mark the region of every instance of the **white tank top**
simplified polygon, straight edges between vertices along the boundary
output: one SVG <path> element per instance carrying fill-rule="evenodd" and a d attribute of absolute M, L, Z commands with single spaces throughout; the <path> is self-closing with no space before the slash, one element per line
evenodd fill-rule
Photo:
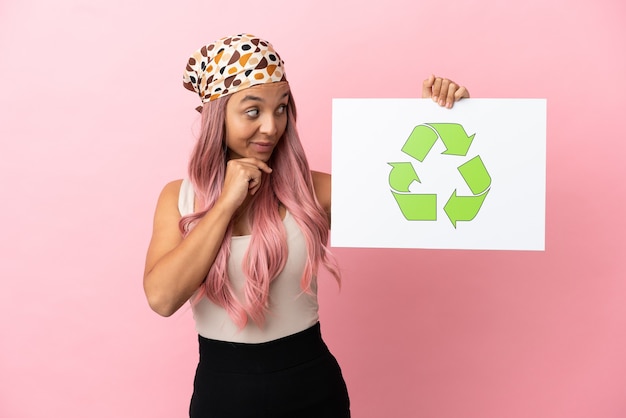
<path fill-rule="evenodd" d="M 196 303 L 191 303 L 197 331 L 203 337 L 216 340 L 249 343 L 259 343 L 269 341 L 290 335 L 306 329 L 318 322 L 317 282 L 314 276 L 311 286 L 312 295 L 303 292 L 300 283 L 307 257 L 305 239 L 299 227 L 288 211 L 283 221 L 287 235 L 288 257 L 284 269 L 270 284 L 270 305 L 263 328 L 259 328 L 250 318 L 244 329 L 239 329 L 224 309 L 205 296 Z M 243 290 L 246 279 L 241 268 L 243 258 L 251 237 L 247 236 L 233 236 L 231 240 L 231 253 L 228 263 L 228 272 L 231 284 L 239 300 L 243 300 Z M 185 178 L 181 185 L 178 204 L 181 217 L 194 212 L 194 191 L 191 182 Z M 194 294 L 190 300 L 195 301 L 198 294 Z"/>

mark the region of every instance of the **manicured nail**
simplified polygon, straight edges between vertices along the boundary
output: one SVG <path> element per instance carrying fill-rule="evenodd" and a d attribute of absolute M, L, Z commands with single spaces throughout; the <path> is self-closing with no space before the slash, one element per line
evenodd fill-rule
<path fill-rule="evenodd" d="M 434 102 L 437 102 L 438 98 L 437 96 L 433 96 L 432 99 Z"/>

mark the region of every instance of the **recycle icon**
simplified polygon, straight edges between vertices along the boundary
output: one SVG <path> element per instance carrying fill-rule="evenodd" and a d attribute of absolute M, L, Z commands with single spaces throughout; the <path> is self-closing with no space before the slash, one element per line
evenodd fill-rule
<path fill-rule="evenodd" d="M 404 153 L 418 161 L 423 163 L 438 139 L 442 141 L 446 148 L 442 155 L 466 156 L 473 141 L 475 134 L 468 136 L 461 124 L 451 123 L 430 123 L 416 126 L 401 149 Z M 481 158 L 477 155 L 456 168 L 471 191 L 472 195 L 458 195 L 455 188 L 444 207 L 444 211 L 455 229 L 458 221 L 472 221 L 478 213 L 490 189 L 491 183 L 491 178 Z M 389 175 L 389 184 L 393 195 L 404 217 L 410 221 L 437 221 L 437 195 L 410 193 L 409 186 L 415 181 L 422 183 L 411 162 L 389 162 L 392 168 Z"/>

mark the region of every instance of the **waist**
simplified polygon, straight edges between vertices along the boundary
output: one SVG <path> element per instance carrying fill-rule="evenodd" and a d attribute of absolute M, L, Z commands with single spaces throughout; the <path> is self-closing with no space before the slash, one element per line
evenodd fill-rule
<path fill-rule="evenodd" d="M 199 335 L 200 366 L 216 372 L 243 373 L 266 373 L 291 368 L 329 354 L 328 348 L 322 339 L 320 326 L 319 322 L 307 329 L 278 339 L 260 343 L 248 343 L 232 342 L 209 339 Z"/>
<path fill-rule="evenodd" d="M 302 293 L 299 281 L 292 278 L 291 282 L 287 282 L 284 277 L 280 277 L 275 280 L 270 294 L 271 306 L 265 317 L 265 323 L 262 328 L 249 319 L 246 326 L 242 329 L 237 326 L 223 307 L 217 305 L 207 297 L 203 296 L 196 302 L 191 304 L 197 333 L 208 339 L 241 343 L 261 343 L 275 340 L 294 334 L 311 327 L 319 321 L 318 306 L 316 294 Z"/>

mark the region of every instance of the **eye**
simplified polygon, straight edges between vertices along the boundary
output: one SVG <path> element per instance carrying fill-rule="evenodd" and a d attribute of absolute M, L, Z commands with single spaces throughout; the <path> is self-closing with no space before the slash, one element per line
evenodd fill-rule
<path fill-rule="evenodd" d="M 282 114 L 286 113 L 288 107 L 287 104 L 283 104 L 279 106 L 277 110 L 277 114 Z"/>
<path fill-rule="evenodd" d="M 259 111 L 258 109 L 250 109 L 246 111 L 245 110 L 246 115 L 252 118 L 258 117 Z"/>

